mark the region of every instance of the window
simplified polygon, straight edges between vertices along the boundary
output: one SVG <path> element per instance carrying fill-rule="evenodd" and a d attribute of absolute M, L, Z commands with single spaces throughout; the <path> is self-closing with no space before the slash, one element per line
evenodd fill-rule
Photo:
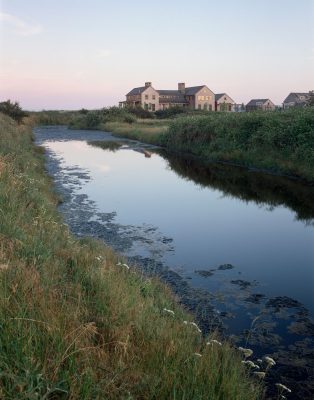
<path fill-rule="evenodd" d="M 154 95 L 152 95 L 152 99 L 155 100 L 156 96 Z"/>
<path fill-rule="evenodd" d="M 152 104 L 152 111 L 155 111 L 155 104 Z"/>
<path fill-rule="evenodd" d="M 148 100 L 148 95 L 145 95 L 145 100 Z"/>
<path fill-rule="evenodd" d="M 148 104 L 146 103 L 144 103 L 144 109 L 147 110 L 148 110 Z"/>
<path fill-rule="evenodd" d="M 201 104 L 199 104 L 198 107 L 199 110 L 201 110 Z"/>

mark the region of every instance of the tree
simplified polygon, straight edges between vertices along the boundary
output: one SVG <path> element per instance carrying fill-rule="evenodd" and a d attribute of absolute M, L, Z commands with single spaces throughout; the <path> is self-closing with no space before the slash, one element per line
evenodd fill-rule
<path fill-rule="evenodd" d="M 20 124 L 25 116 L 27 116 L 27 115 L 22 109 L 19 105 L 18 101 L 14 103 L 9 100 L 0 103 L 0 112 L 1 112 L 9 116 L 15 120 Z"/>

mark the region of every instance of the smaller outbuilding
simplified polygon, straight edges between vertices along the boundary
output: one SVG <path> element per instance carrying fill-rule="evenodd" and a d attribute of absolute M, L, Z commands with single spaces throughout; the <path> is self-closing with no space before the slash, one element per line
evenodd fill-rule
<path fill-rule="evenodd" d="M 232 112 L 234 111 L 235 103 L 233 99 L 225 93 L 221 93 L 219 94 L 215 94 L 215 111 L 219 111 Z"/>
<path fill-rule="evenodd" d="M 275 110 L 276 106 L 275 105 L 270 99 L 252 99 L 246 106 L 246 111 L 254 111 L 258 110 L 267 111 Z"/>

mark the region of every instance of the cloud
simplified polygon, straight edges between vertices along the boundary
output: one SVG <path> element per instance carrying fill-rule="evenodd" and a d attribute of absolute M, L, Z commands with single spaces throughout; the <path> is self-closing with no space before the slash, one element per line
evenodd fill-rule
<path fill-rule="evenodd" d="M 43 31 L 41 26 L 37 24 L 31 24 L 26 22 L 15 16 L 6 13 L 0 12 L 0 22 L 3 22 L 8 24 L 12 27 L 13 27 L 14 32 L 18 34 L 23 36 L 27 36 L 39 34 L 39 33 Z"/>
<path fill-rule="evenodd" d="M 97 58 L 101 58 L 101 59 L 109 57 L 111 55 L 111 51 L 108 49 L 98 49 L 97 53 L 96 54 Z"/>

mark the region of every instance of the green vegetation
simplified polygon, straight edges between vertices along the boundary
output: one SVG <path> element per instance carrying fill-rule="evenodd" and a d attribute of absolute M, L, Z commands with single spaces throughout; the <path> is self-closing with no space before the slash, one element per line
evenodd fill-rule
<path fill-rule="evenodd" d="M 2 113 L 9 116 L 19 123 L 21 123 L 23 119 L 23 118 L 27 116 L 27 113 L 23 111 L 18 102 L 14 102 L 14 103 L 9 100 L 5 101 L 0 103 L 0 113 Z"/>
<path fill-rule="evenodd" d="M 232 163 L 251 168 L 255 168 L 273 173 L 298 177 L 311 182 L 314 180 L 314 107 L 298 108 L 282 111 L 242 113 L 229 113 L 219 112 L 211 113 L 184 111 L 176 109 L 155 112 L 157 118 L 138 119 L 136 115 L 140 109 L 135 110 L 112 107 L 94 111 L 83 110 L 71 113 L 49 114 L 52 118 L 48 119 L 45 113 L 41 116 L 39 112 L 35 122 L 39 123 L 46 119 L 48 124 L 58 123 L 59 119 L 74 129 L 98 129 L 114 133 L 115 135 L 163 146 L 172 151 L 194 154 L 210 162 L 215 161 Z"/>
<path fill-rule="evenodd" d="M 73 119 L 75 119 L 79 116 L 81 112 L 75 111 L 46 111 L 45 110 L 38 112 L 29 112 L 29 118 L 28 123 L 35 125 L 69 125 Z"/>
<path fill-rule="evenodd" d="M 99 129 L 103 130 L 106 123 L 114 121 L 116 122 L 133 124 L 132 123 L 136 122 L 136 117 L 131 113 L 128 110 L 116 107 L 112 107 L 108 108 L 104 108 L 100 110 L 90 111 L 86 113 L 81 113 L 74 118 L 70 122 L 69 127 L 73 129 Z"/>
<path fill-rule="evenodd" d="M 292 109 L 280 112 L 228 113 L 214 113 L 204 117 L 190 117 L 180 118 L 172 121 L 166 134 L 161 138 L 161 143 L 169 149 L 185 152 L 189 152 L 210 160 L 234 162 L 244 166 L 260 168 L 271 172 L 291 175 L 314 181 L 314 107 L 299 109 Z"/>
<path fill-rule="evenodd" d="M 135 124 L 107 124 L 106 129 L 119 136 L 123 136 L 141 141 L 160 145 L 172 151 L 196 155 L 209 162 L 215 161 L 232 163 L 247 167 L 260 169 L 267 172 L 298 177 L 311 182 L 314 181 L 314 107 L 309 107 L 300 109 L 292 109 L 284 111 L 241 113 L 209 113 L 205 116 L 196 115 L 184 116 L 169 120 L 153 120 L 149 126 L 142 125 L 142 129 L 138 129 L 139 123 Z"/>
<path fill-rule="evenodd" d="M 171 399 L 252 400 L 261 398 L 261 387 L 247 375 L 249 368 L 241 363 L 241 355 L 226 343 L 221 346 L 213 342 L 208 346 L 194 325 L 182 323 L 192 319 L 178 305 L 166 287 L 153 279 L 146 280 L 132 268 L 128 268 L 118 256 L 102 244 L 92 240 L 73 238 L 56 210 L 58 200 L 51 190 L 50 182 L 44 172 L 44 158 L 41 150 L 32 144 L 31 129 L 24 125 L 18 125 L 10 118 L 0 115 L 0 362 L 0 399 Z"/>

